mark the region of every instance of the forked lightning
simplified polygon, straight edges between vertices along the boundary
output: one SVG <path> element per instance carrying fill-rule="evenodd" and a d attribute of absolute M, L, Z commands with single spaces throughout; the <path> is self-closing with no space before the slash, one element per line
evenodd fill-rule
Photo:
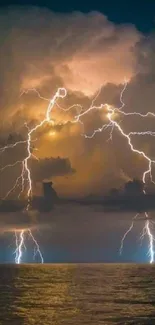
<path fill-rule="evenodd" d="M 27 206 L 27 210 L 29 210 L 31 201 L 33 195 L 32 188 L 32 182 L 31 171 L 29 167 L 29 162 L 33 155 L 32 144 L 32 137 L 38 129 L 42 127 L 45 124 L 51 121 L 51 117 L 52 109 L 56 106 L 60 109 L 67 112 L 69 110 L 75 107 L 80 107 L 80 112 L 73 117 L 72 123 L 81 123 L 84 127 L 84 123 L 81 118 L 93 110 L 103 110 L 105 113 L 105 119 L 107 119 L 107 123 L 105 123 L 99 128 L 95 129 L 91 135 L 81 134 L 86 138 L 93 138 L 95 134 L 109 129 L 110 133 L 110 139 L 112 140 L 114 128 L 126 139 L 126 140 L 131 151 L 143 157 L 146 161 L 148 166 L 142 176 L 143 183 L 146 183 L 146 176 L 150 177 L 151 182 L 153 182 L 152 171 L 152 167 L 155 163 L 155 160 L 150 158 L 145 152 L 136 148 L 133 143 L 132 138 L 133 135 L 146 135 L 155 136 L 155 131 L 135 132 L 126 133 L 114 116 L 117 114 L 121 117 L 126 116 L 140 116 L 138 118 L 155 117 L 155 114 L 151 112 L 144 114 L 137 112 L 125 112 L 123 109 L 125 105 L 123 101 L 123 94 L 127 87 L 128 82 L 125 80 L 120 96 L 120 101 L 121 105 L 119 108 L 106 104 L 94 105 L 101 92 L 102 88 L 99 90 L 88 109 L 83 110 L 82 106 L 78 104 L 74 104 L 68 108 L 62 108 L 58 102 L 58 99 L 62 99 L 66 97 L 68 91 L 64 88 L 59 88 L 51 100 L 43 97 L 40 94 L 36 89 L 29 89 L 23 92 L 27 93 L 30 91 L 35 91 L 39 98 L 49 102 L 44 119 L 39 122 L 36 126 L 30 129 L 25 123 L 28 130 L 27 140 L 17 142 L 13 144 L 0 148 L 0 153 L 15 147 L 19 144 L 26 144 L 27 151 L 27 155 L 22 161 L 18 161 L 13 164 L 8 164 L 1 169 L 2 172 L 6 168 L 13 167 L 19 163 L 21 166 L 21 173 L 16 180 L 14 185 L 8 192 L 5 197 L 6 199 L 21 183 L 21 192 L 20 193 L 26 190 L 28 202 Z M 38 244 L 30 229 L 23 230 L 18 233 L 16 231 L 16 239 L 15 262 L 19 264 L 22 260 L 23 252 L 25 248 L 25 238 L 28 234 L 32 239 L 35 246 L 34 258 L 38 253 L 43 264 L 43 257 Z M 146 219 L 141 239 L 146 235 L 148 236 L 149 244 L 148 252 L 150 257 L 150 263 L 154 263 L 154 243 L 155 239 L 152 233 L 153 222 L 150 220 L 147 212 L 145 212 L 145 219 Z M 129 233 L 132 229 L 135 221 L 138 217 L 137 214 L 133 219 L 131 225 L 122 238 L 120 249 L 120 254 L 122 254 L 124 241 Z"/>

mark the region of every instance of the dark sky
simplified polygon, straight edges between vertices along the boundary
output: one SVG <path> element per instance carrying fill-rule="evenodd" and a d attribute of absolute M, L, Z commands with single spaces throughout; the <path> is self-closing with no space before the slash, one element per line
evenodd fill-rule
<path fill-rule="evenodd" d="M 99 1 L 101 0 L 87 1 L 78 0 L 74 1 L 68 0 L 64 1 L 32 0 L 1 0 L 1 6 L 8 6 L 13 5 L 32 6 L 32 5 L 36 6 L 49 8 L 53 11 L 58 12 L 65 12 L 80 11 L 86 13 L 90 11 L 98 11 L 105 14 L 110 20 L 116 23 L 131 23 L 135 25 L 142 32 L 146 33 L 154 29 L 155 23 L 155 1 L 153 0 L 144 1 L 140 1 L 126 0 L 127 1 L 119 0 Z"/>

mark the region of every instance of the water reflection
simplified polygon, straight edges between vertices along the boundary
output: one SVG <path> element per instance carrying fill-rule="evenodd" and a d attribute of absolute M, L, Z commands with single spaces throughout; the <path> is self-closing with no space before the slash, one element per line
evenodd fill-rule
<path fill-rule="evenodd" d="M 0 324 L 27 325 L 40 324 L 45 325 L 74 324 L 76 325 L 93 324 L 137 324 L 155 324 L 155 289 L 154 266 L 133 265 L 103 264 L 101 265 L 44 265 L 0 266 L 0 288 L 1 292 L 0 299 Z"/>

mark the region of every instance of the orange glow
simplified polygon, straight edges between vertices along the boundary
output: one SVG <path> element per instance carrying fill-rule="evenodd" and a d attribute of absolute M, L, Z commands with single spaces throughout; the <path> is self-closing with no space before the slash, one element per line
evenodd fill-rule
<path fill-rule="evenodd" d="M 56 132 L 54 131 L 50 131 L 48 135 L 51 137 L 55 137 L 56 136 Z"/>

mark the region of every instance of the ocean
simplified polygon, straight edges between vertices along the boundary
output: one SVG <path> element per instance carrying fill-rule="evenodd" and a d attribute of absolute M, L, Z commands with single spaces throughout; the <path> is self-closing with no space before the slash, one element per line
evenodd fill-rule
<path fill-rule="evenodd" d="M 38 264 L 25 264 L 23 265 L 0 265 L 0 325 L 4 324 L 19 325 L 57 325 L 61 324 L 70 325 L 70 324 L 77 325 L 93 325 L 136 324 L 134 325 L 144 324 L 155 325 L 155 265 L 131 264 L 46 264 L 42 265 Z"/>

